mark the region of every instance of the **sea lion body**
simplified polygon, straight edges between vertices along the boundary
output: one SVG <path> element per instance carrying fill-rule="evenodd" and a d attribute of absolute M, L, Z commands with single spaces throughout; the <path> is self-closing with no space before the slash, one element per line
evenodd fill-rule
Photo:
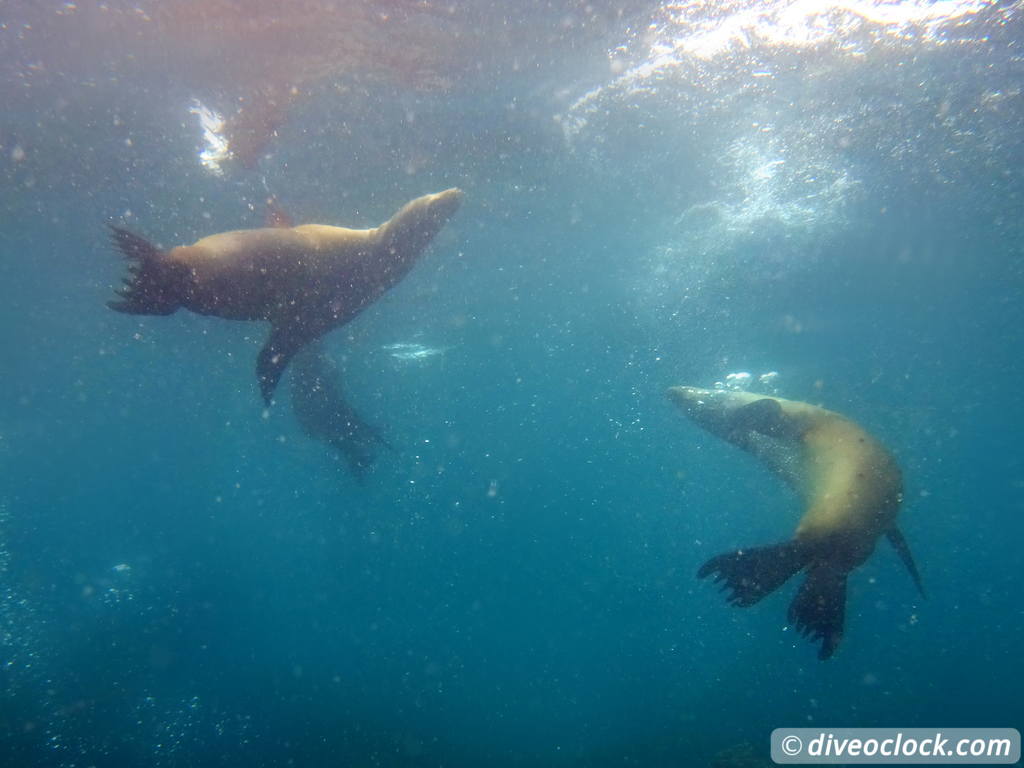
<path fill-rule="evenodd" d="M 806 418 L 807 426 L 802 437 L 804 454 L 808 469 L 806 498 L 808 506 L 795 532 L 795 537 L 802 540 L 820 540 L 826 537 L 840 535 L 849 541 L 858 540 L 866 558 L 878 537 L 894 525 L 902 495 L 902 475 L 894 459 L 885 447 L 857 424 L 831 411 L 804 404 L 776 399 L 787 416 L 806 408 L 808 412 Z"/>
<path fill-rule="evenodd" d="M 790 541 L 778 545 L 740 550 L 711 559 L 699 570 L 699 577 L 713 574 L 731 590 L 729 601 L 740 606 L 751 606 L 805 568 L 808 576 L 790 608 L 789 619 L 805 634 L 822 641 L 820 658 L 831 657 L 841 638 L 844 619 L 847 574 L 869 558 L 879 537 L 885 535 L 893 543 L 920 589 L 921 582 L 906 543 L 895 524 L 902 495 L 902 477 L 898 465 L 886 447 L 856 423 L 839 414 L 811 404 L 745 392 L 673 386 L 667 394 L 698 426 L 755 455 L 801 494 L 806 509 Z"/>
<path fill-rule="evenodd" d="M 192 245 L 172 248 L 166 255 L 168 262 L 187 268 L 191 275 L 191 283 L 181 302 L 183 307 L 196 313 L 238 320 L 267 320 L 273 322 L 286 317 L 291 308 L 313 309 L 317 301 L 337 294 L 336 287 L 345 284 L 348 299 L 339 315 L 349 319 L 378 297 L 387 287 L 385 281 L 376 281 L 377 285 L 356 286 L 357 265 L 373 258 L 377 230 L 357 230 L 321 225 L 303 225 L 291 228 L 267 228 L 231 231 L 204 237 Z"/>
<path fill-rule="evenodd" d="M 192 245 L 176 247 L 165 253 L 128 231 L 114 228 L 115 245 L 133 262 L 119 300 L 109 303 L 114 310 L 131 314 L 170 314 L 181 307 L 200 314 L 235 320 L 265 320 L 271 322 L 271 334 L 258 359 L 258 376 L 264 398 L 268 403 L 284 369 L 296 351 L 335 327 L 345 324 L 405 276 L 434 237 L 459 207 L 463 193 L 456 188 L 412 200 L 380 227 L 362 230 L 318 224 L 230 231 L 204 237 Z"/>

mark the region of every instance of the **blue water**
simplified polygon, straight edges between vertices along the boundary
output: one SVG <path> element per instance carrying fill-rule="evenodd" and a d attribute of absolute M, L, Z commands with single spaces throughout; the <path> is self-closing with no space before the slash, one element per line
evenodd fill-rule
<path fill-rule="evenodd" d="M 884 4 L 919 13 L 901 26 L 865 20 L 806 46 L 753 34 L 712 53 L 665 45 L 723 27 L 752 4 L 727 3 L 675 12 L 641 4 L 604 8 L 599 31 L 562 22 L 562 9 L 534 7 L 511 19 L 564 37 L 564 45 L 511 35 L 499 12 L 436 21 L 501 41 L 481 67 L 452 68 L 445 89 L 366 79 L 348 93 L 329 75 L 293 105 L 256 168 L 206 173 L 190 98 L 228 109 L 231 83 L 204 91 L 182 57 L 137 70 L 91 27 L 76 35 L 41 12 L 27 32 L 17 3 L 0 12 L 5 114 L 0 117 L 0 351 L 0 763 L 15 766 L 353 765 L 687 766 L 768 764 L 768 733 L 779 726 L 1021 727 L 1024 470 L 1021 330 L 1024 319 L 1024 105 L 1020 15 L 1006 4 Z M 135 318 L 105 308 L 123 266 L 108 245 L 104 222 L 122 222 L 168 246 L 226 229 L 259 226 L 268 189 L 297 220 L 373 227 L 412 197 L 452 186 L 466 190 L 465 204 L 406 280 L 355 321 L 326 338 L 354 407 L 393 444 L 361 484 L 297 429 L 285 400 L 264 411 L 252 369 L 266 329 L 188 314 Z M 822 404 L 855 419 L 888 445 L 902 466 L 907 489 L 900 519 L 930 594 L 923 601 L 887 543 L 851 576 L 844 643 L 828 663 L 784 623 L 793 583 L 748 610 L 732 608 L 694 573 L 712 554 L 786 539 L 800 517 L 800 501 L 751 458 L 685 421 L 663 395 L 669 385 L 711 386 L 735 372 L 775 372 L 778 395 Z M 418 343 L 436 355 L 400 361 L 387 346 Z M 952 19 L 923 19 L 927 9 L 944 9 Z"/>

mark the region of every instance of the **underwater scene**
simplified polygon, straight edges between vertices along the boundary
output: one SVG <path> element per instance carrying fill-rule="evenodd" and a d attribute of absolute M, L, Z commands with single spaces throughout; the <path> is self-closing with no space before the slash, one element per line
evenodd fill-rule
<path fill-rule="evenodd" d="M 523 0 L 83 0 L 4 0 L 0 15 L 0 766 L 582 766 L 770 767 L 769 734 L 782 727 L 1019 728 L 1024 724 L 1024 559 L 1024 3 L 983 0 Z"/>

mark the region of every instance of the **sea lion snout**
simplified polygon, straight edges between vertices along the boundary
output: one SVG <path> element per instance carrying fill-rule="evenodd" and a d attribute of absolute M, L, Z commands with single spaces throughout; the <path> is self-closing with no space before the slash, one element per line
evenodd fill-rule
<path fill-rule="evenodd" d="M 733 392 L 685 386 L 674 386 L 667 391 L 668 397 L 694 422 L 706 430 L 721 436 L 728 434 L 733 427 L 734 413 L 745 404 L 746 400 Z"/>
<path fill-rule="evenodd" d="M 424 204 L 421 215 L 423 234 L 429 241 L 436 235 L 455 214 L 461 206 L 464 195 L 460 188 L 451 188 L 441 192 L 427 195 L 422 198 Z"/>
<path fill-rule="evenodd" d="M 436 193 L 425 195 L 413 201 L 404 209 L 409 215 L 411 220 L 418 221 L 420 226 L 431 230 L 436 234 L 458 210 L 461 204 L 464 194 L 461 189 L 455 187 Z"/>
<path fill-rule="evenodd" d="M 457 187 L 453 187 L 438 193 L 429 195 L 431 211 L 437 217 L 445 221 L 455 214 L 461 204 L 464 197 L 463 191 Z"/>
<path fill-rule="evenodd" d="M 686 386 L 673 386 L 668 389 L 666 393 L 670 399 L 680 407 L 688 411 L 702 404 L 703 399 L 707 396 L 713 394 L 710 390 Z"/>
<path fill-rule="evenodd" d="M 457 188 L 451 188 L 441 192 L 424 195 L 409 202 L 378 230 L 379 242 L 384 251 L 398 257 L 399 261 L 409 263 L 415 260 L 457 211 L 461 203 L 463 192 Z"/>

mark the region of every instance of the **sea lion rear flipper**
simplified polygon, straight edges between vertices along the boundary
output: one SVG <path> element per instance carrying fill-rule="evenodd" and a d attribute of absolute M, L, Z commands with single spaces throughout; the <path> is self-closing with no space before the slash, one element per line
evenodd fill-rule
<path fill-rule="evenodd" d="M 390 443 L 349 404 L 342 386 L 341 371 L 324 352 L 320 344 L 314 341 L 302 349 L 293 360 L 291 378 L 291 399 L 293 412 L 301 428 L 309 437 L 327 443 L 334 451 L 338 460 L 343 461 L 358 482 L 363 483 L 378 454 L 379 445 L 392 450 Z"/>
<path fill-rule="evenodd" d="M 922 580 L 905 537 L 897 527 L 895 525 L 886 532 L 887 537 L 910 574 L 922 597 L 926 598 L 927 596 L 924 589 Z"/>
<path fill-rule="evenodd" d="M 847 572 L 826 561 L 820 561 L 812 564 L 804 581 L 789 608 L 788 620 L 802 635 L 814 641 L 822 640 L 817 658 L 825 660 L 832 656 L 842 638 L 845 612 Z"/>
<path fill-rule="evenodd" d="M 349 409 L 344 414 L 344 421 L 339 435 L 327 441 L 345 462 L 351 473 L 360 484 L 364 483 L 368 472 L 376 461 L 382 447 L 389 451 L 394 451 L 393 445 L 386 439 L 378 428 L 363 420 L 357 411 L 346 403 L 342 404 Z"/>
<path fill-rule="evenodd" d="M 394 449 L 375 427 L 364 422 L 354 420 L 351 424 L 351 431 L 346 436 L 328 441 L 331 447 L 336 451 L 339 458 L 344 460 L 345 464 L 352 475 L 360 484 L 364 484 L 368 473 L 377 459 L 378 455 L 377 444 L 389 450 Z"/>
<path fill-rule="evenodd" d="M 717 556 L 706 562 L 697 573 L 699 579 L 715 573 L 715 582 L 725 581 L 725 589 L 731 590 L 726 600 L 731 604 L 744 607 L 753 605 L 782 585 L 805 565 L 810 554 L 807 545 L 797 541 L 789 541 L 780 544 L 741 550 Z"/>
<path fill-rule="evenodd" d="M 257 359 L 257 375 L 263 400 L 269 407 L 277 385 L 285 369 L 293 357 L 301 348 L 314 339 L 317 335 L 306 332 L 301 326 L 290 324 L 276 324 L 272 326 L 270 334 Z"/>
<path fill-rule="evenodd" d="M 168 262 L 163 253 L 147 240 L 125 229 L 111 225 L 113 245 L 131 262 L 128 267 L 129 275 L 123 279 L 124 288 L 114 291 L 121 299 L 107 302 L 108 306 L 116 311 L 129 314 L 168 315 L 179 309 L 186 286 L 187 272 L 179 266 Z"/>

